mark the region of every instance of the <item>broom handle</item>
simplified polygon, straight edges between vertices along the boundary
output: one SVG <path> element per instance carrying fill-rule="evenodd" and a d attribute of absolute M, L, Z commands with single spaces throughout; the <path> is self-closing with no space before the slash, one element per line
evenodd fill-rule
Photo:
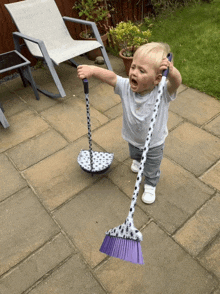
<path fill-rule="evenodd" d="M 169 68 L 165 69 L 162 74 L 162 79 L 159 85 L 158 89 L 158 93 L 157 97 L 156 102 L 151 120 L 147 137 L 145 143 L 140 164 L 140 167 L 138 172 L 132 199 L 129 212 L 128 217 L 133 219 L 133 215 L 135 210 L 135 206 L 136 204 L 140 186 L 140 184 L 142 180 L 143 173 L 147 155 L 149 148 L 150 141 L 152 136 L 154 127 L 156 120 L 159 106 L 162 96 L 167 77 L 169 72 Z M 170 52 L 167 56 L 168 60 L 171 61 L 172 59 L 172 55 Z"/>

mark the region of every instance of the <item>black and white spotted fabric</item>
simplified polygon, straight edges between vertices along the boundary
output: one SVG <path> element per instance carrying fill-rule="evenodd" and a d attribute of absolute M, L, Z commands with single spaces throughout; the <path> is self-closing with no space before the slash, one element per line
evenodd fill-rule
<path fill-rule="evenodd" d="M 87 94 L 89 93 L 85 94 L 86 104 L 87 115 L 87 119 L 88 135 L 89 143 L 89 147 L 90 153 L 89 151 L 90 157 L 90 169 L 88 170 L 93 170 L 93 161 L 92 144 L 92 138 L 91 131 L 90 114 L 89 98 L 89 94 Z"/>
<path fill-rule="evenodd" d="M 107 169 L 111 164 L 113 160 L 114 155 L 113 153 L 99 152 L 95 151 L 91 151 L 92 153 L 92 157 L 89 150 L 81 150 L 78 156 L 77 160 L 78 162 L 81 167 L 82 168 L 87 171 L 97 173 Z M 91 157 L 92 159 L 92 165 L 91 162 Z"/>
<path fill-rule="evenodd" d="M 138 172 L 133 195 L 128 216 L 123 224 L 106 232 L 106 234 L 114 237 L 118 237 L 132 239 L 138 241 L 142 241 L 142 236 L 141 232 L 134 227 L 133 219 L 133 215 L 134 213 L 140 186 L 142 179 L 144 167 L 145 161 L 146 163 L 146 158 L 149 147 L 150 140 L 152 136 L 153 130 L 156 120 L 159 106 L 166 81 L 166 76 L 163 76 L 158 88 L 158 94 L 156 100 L 155 106 L 153 112 L 152 118 L 150 124 L 149 129 L 141 159 L 139 171 Z"/>

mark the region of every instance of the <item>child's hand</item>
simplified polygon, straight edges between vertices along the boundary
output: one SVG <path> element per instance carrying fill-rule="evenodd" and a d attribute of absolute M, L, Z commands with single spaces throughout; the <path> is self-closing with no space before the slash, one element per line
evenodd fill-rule
<path fill-rule="evenodd" d="M 159 68 L 161 72 L 164 70 L 166 70 L 169 66 L 169 74 L 172 74 L 173 70 L 173 64 L 172 60 L 171 63 L 167 58 L 166 56 L 165 59 L 164 57 L 161 63 L 160 68 Z"/>
<path fill-rule="evenodd" d="M 92 77 L 93 73 L 92 66 L 84 65 L 79 65 L 77 68 L 77 74 L 80 79 L 88 78 Z"/>

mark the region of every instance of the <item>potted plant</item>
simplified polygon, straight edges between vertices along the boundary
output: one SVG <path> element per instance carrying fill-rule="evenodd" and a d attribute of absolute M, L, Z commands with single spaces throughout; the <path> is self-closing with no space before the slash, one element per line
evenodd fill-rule
<path fill-rule="evenodd" d="M 109 31 L 109 40 L 111 45 L 112 43 L 114 48 L 116 46 L 120 50 L 119 54 L 120 56 L 123 60 L 125 67 L 127 75 L 128 75 L 129 71 L 133 58 L 134 53 L 137 48 L 142 45 L 146 43 L 148 43 L 149 37 L 151 36 L 151 32 L 149 29 L 143 32 L 140 28 L 141 24 L 137 25 L 131 22 L 132 21 L 129 21 L 125 22 L 120 22 L 115 28 L 111 28 Z"/>
<path fill-rule="evenodd" d="M 107 40 L 108 39 L 107 32 L 109 27 L 108 23 L 108 19 L 111 17 L 110 12 L 107 8 L 107 5 L 105 0 L 78 0 L 73 7 L 74 10 L 75 8 L 78 12 L 79 17 L 82 17 L 87 20 L 95 22 L 99 31 L 104 46 L 106 46 Z M 85 31 L 80 32 L 80 38 L 86 40 L 95 40 L 95 37 L 92 31 L 86 27 Z M 88 57 L 92 60 L 96 60 L 94 59 L 98 56 L 102 56 L 101 51 L 100 49 L 96 49 L 89 52 L 88 53 Z"/>

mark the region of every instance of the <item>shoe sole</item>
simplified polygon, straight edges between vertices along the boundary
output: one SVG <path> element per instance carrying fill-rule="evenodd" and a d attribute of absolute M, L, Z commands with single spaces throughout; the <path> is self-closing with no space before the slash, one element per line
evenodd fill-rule
<path fill-rule="evenodd" d="M 131 171 L 134 173 L 138 173 L 138 170 L 136 170 L 131 167 Z"/>
<path fill-rule="evenodd" d="M 146 204 L 152 204 L 156 201 L 155 200 L 151 202 L 147 202 L 142 199 L 142 202 Z"/>

